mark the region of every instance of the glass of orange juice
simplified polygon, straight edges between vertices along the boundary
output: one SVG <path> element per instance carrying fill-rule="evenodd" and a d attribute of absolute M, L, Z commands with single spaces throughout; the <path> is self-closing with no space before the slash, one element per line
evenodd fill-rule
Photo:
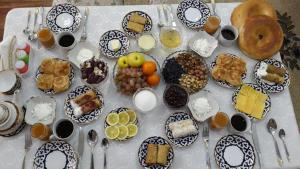
<path fill-rule="evenodd" d="M 221 21 L 219 17 L 217 16 L 210 16 L 207 20 L 204 26 L 203 25 L 203 29 L 209 34 L 212 35 L 219 29 Z"/>
<path fill-rule="evenodd" d="M 217 112 L 217 114 L 215 116 L 211 117 L 210 122 L 210 127 L 213 129 L 222 129 L 226 127 L 229 121 L 229 118 L 227 114 L 223 112 Z"/>
<path fill-rule="evenodd" d="M 53 34 L 49 28 L 43 28 L 39 30 L 38 35 L 38 39 L 44 47 L 49 49 L 54 47 L 55 43 L 54 35 Z"/>
<path fill-rule="evenodd" d="M 50 127 L 41 123 L 35 123 L 31 128 L 31 133 L 32 137 L 37 138 L 44 141 L 49 140 L 50 137 L 52 133 L 52 131 Z"/>

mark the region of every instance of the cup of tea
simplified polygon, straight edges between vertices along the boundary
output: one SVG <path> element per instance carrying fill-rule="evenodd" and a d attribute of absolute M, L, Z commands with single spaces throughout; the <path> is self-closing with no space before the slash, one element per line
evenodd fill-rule
<path fill-rule="evenodd" d="M 250 126 L 251 126 L 251 122 L 249 117 L 242 113 L 237 113 L 233 115 L 230 120 L 229 130 L 234 133 L 243 133 L 249 130 Z"/>
<path fill-rule="evenodd" d="M 13 95 L 15 91 L 21 88 L 21 79 L 17 74 L 15 71 L 11 70 L 3 70 L 5 71 L 0 71 L 0 93 L 4 94 L 5 95 Z"/>
<path fill-rule="evenodd" d="M 231 25 L 226 25 L 222 27 L 221 28 L 220 32 L 218 38 L 218 39 L 221 44 L 221 45 L 226 46 L 230 46 L 237 40 L 238 36 L 238 29 L 235 27 Z"/>
<path fill-rule="evenodd" d="M 68 119 L 61 119 L 57 121 L 56 121 L 53 126 L 53 135 L 49 138 L 51 139 L 55 138 L 61 140 L 69 140 L 72 136 L 74 133 L 74 123 Z"/>
<path fill-rule="evenodd" d="M 76 40 L 74 34 L 71 32 L 60 32 L 57 37 L 57 42 L 58 46 L 60 46 L 63 50 L 67 51 L 70 50 L 75 47 L 76 43 Z"/>

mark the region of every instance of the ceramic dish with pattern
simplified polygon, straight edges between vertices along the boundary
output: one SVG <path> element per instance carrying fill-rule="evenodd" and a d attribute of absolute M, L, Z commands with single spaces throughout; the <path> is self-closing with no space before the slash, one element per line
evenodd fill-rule
<path fill-rule="evenodd" d="M 254 167 L 255 163 L 255 154 L 254 149 L 250 142 L 245 138 L 239 135 L 229 135 L 222 137 L 217 143 L 215 147 L 214 154 L 216 162 L 220 168 L 221 169 L 251 169 Z"/>
<path fill-rule="evenodd" d="M 256 90 L 265 94 L 267 94 L 267 100 L 265 102 L 265 106 L 262 114 L 262 118 L 260 119 L 263 119 L 270 111 L 271 105 L 271 101 L 270 97 L 266 92 L 266 91 L 261 88 L 261 87 L 256 84 L 250 83 L 244 83 L 247 85 L 251 87 Z M 237 88 L 234 92 L 232 97 L 232 101 L 234 106 L 234 108 L 237 102 L 237 98 L 238 94 L 241 89 L 241 87 Z M 253 119 L 255 117 L 249 116 L 249 118 Z"/>
<path fill-rule="evenodd" d="M 87 124 L 92 122 L 98 119 L 100 116 L 102 112 L 104 104 L 104 100 L 103 96 L 101 92 L 88 86 L 83 85 L 85 86 L 79 86 L 77 87 L 68 94 L 64 104 L 64 110 L 67 117 L 79 124 Z M 76 116 L 74 110 L 73 106 L 71 104 L 71 100 L 75 99 L 76 97 L 86 93 L 87 91 L 91 91 L 89 90 L 93 90 L 96 94 L 97 99 L 99 99 L 101 103 L 101 106 L 92 111 L 87 114 L 84 114 L 80 116 Z"/>
<path fill-rule="evenodd" d="M 23 131 L 23 130 L 25 127 L 27 123 L 25 121 L 25 117 L 22 123 L 18 128 L 16 128 L 18 129 L 13 132 L 8 134 L 0 134 L 0 136 L 5 137 L 11 137 L 16 135 Z M 24 116 L 26 116 L 26 109 L 23 105 L 22 110 L 24 112 Z"/>
<path fill-rule="evenodd" d="M 210 10 L 208 6 L 203 2 L 200 0 L 184 0 L 178 5 L 177 12 L 177 16 L 180 21 L 187 27 L 193 29 L 199 29 L 205 24 L 207 20 L 210 15 Z"/>
<path fill-rule="evenodd" d="M 143 141 L 141 145 L 140 146 L 138 153 L 139 163 L 140 161 L 141 166 L 145 168 L 146 169 L 168 169 L 171 165 L 173 161 L 174 156 L 174 152 L 171 146 L 168 142 L 168 141 L 161 137 L 157 136 L 152 136 L 154 137 L 150 137 Z M 170 149 L 167 158 L 167 165 L 165 166 L 157 165 L 159 164 L 153 165 L 147 165 L 146 162 L 147 150 L 148 144 L 169 145 L 170 147 Z"/>
<path fill-rule="evenodd" d="M 184 112 L 178 112 L 173 114 L 167 119 L 167 120 L 165 124 L 165 129 L 166 135 L 172 144 L 176 145 L 174 146 L 183 147 L 188 146 L 195 142 L 197 139 L 199 134 L 198 130 L 198 126 L 197 124 L 189 114 Z M 188 120 L 189 119 L 193 120 L 193 124 L 197 130 L 197 133 L 195 134 L 191 134 L 187 136 L 183 137 L 175 138 L 173 137 L 171 129 L 169 128 L 169 124 L 173 122 L 176 122 L 184 120 Z"/>
<path fill-rule="evenodd" d="M 51 10 L 48 13 L 46 17 L 46 21 L 47 27 L 51 29 L 53 32 L 57 33 L 65 31 L 70 32 L 76 32 L 80 26 L 81 20 L 82 20 L 82 16 L 79 9 L 75 6 L 71 4 L 67 3 L 63 3 L 65 4 L 60 4 L 53 6 Z"/>
<path fill-rule="evenodd" d="M 221 86 L 228 88 L 233 88 L 235 87 L 231 84 L 225 81 L 219 80 L 217 80 L 213 78 L 217 83 L 218 84 Z M 216 65 L 216 63 L 218 56 L 216 58 L 210 65 L 211 71 Z M 247 73 L 248 72 L 244 73 L 243 73 L 241 77 L 242 79 L 242 81 L 246 79 Z M 238 58 L 239 57 L 233 54 L 227 53 L 225 54 L 228 55 L 234 58 Z"/>
<path fill-rule="evenodd" d="M 73 82 L 75 75 L 74 69 L 72 65 L 73 64 L 70 64 L 70 68 L 69 79 L 69 88 L 70 88 Z M 52 95 L 57 94 L 53 89 L 47 90 L 38 89 L 49 95 Z M 40 66 L 39 66 L 36 72 L 35 77 L 36 82 L 37 82 L 40 75 L 42 75 L 42 72 L 40 70 Z M 59 59 L 61 58 L 56 58 L 54 59 L 59 60 L 65 61 L 67 60 Z"/>
<path fill-rule="evenodd" d="M 133 31 L 128 28 L 128 24 L 131 16 L 135 13 L 139 14 L 138 15 L 143 17 L 146 18 L 146 22 L 144 26 L 143 32 L 140 32 L 142 33 L 146 32 L 150 32 L 152 28 L 153 25 L 151 17 L 149 15 L 142 11 L 132 11 L 125 15 L 125 17 L 123 19 L 122 23 L 122 27 L 126 34 L 131 37 L 136 38 L 137 38 L 140 33 L 139 33 Z"/>
<path fill-rule="evenodd" d="M 257 63 L 254 68 L 254 78 L 257 84 L 263 88 L 266 91 L 270 93 L 276 93 L 281 92 L 288 87 L 290 83 L 289 74 L 285 67 L 284 67 L 283 63 L 277 60 L 273 59 L 266 59 L 268 60 L 264 60 Z M 261 65 L 263 62 L 269 65 L 272 65 L 278 68 L 284 68 L 285 70 L 285 72 L 283 76 L 283 83 L 276 83 L 265 80 L 260 77 L 259 78 L 258 71 L 261 66 Z"/>
<path fill-rule="evenodd" d="M 33 163 L 34 169 L 59 169 L 57 168 L 64 169 L 75 169 L 77 168 L 78 160 L 77 153 L 72 146 L 68 143 L 64 141 L 58 140 L 54 140 L 56 141 L 51 141 L 44 144 L 40 147 L 38 149 L 35 155 L 35 157 Z"/>
<path fill-rule="evenodd" d="M 129 48 L 130 44 L 128 37 L 122 32 L 118 30 L 111 30 L 106 32 L 101 36 L 99 44 L 99 47 L 102 54 L 109 58 L 117 58 L 122 55 L 126 53 Z M 116 47 L 116 48 L 114 47 L 115 45 Z"/>

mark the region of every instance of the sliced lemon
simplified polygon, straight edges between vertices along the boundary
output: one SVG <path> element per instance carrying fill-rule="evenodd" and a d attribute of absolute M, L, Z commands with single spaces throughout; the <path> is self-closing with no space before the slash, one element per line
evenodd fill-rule
<path fill-rule="evenodd" d="M 119 115 L 117 113 L 113 112 L 111 113 L 109 113 L 108 117 L 107 115 L 106 121 L 110 126 L 117 125 L 119 122 Z"/>
<path fill-rule="evenodd" d="M 138 132 L 138 128 L 137 125 L 133 124 L 129 124 L 127 125 L 128 131 L 128 137 L 132 137 L 136 136 Z"/>
<path fill-rule="evenodd" d="M 115 126 L 108 126 L 105 130 L 105 134 L 107 138 L 111 139 L 115 139 L 118 138 L 119 134 L 120 135 L 119 127 Z"/>
<path fill-rule="evenodd" d="M 119 114 L 119 124 L 124 125 L 128 124 L 128 123 L 130 119 L 130 118 L 127 112 L 125 111 L 121 112 Z"/>
<path fill-rule="evenodd" d="M 132 110 L 127 110 L 126 112 L 128 113 L 129 117 L 130 118 L 129 123 L 134 123 L 136 121 L 137 115 L 136 117 L 136 112 Z"/>
<path fill-rule="evenodd" d="M 124 125 L 120 125 L 119 128 L 119 137 L 118 135 L 117 139 L 122 140 L 126 139 L 128 135 L 128 128 Z"/>

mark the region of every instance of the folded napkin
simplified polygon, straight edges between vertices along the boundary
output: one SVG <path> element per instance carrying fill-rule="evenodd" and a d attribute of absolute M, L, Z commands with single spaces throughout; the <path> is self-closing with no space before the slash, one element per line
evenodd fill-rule
<path fill-rule="evenodd" d="M 0 57 L 1 55 L 0 64 L 0 71 L 7 69 L 9 69 L 9 52 L 11 43 L 13 39 L 13 36 L 11 36 L 6 38 L 1 42 L 0 43 Z"/>

